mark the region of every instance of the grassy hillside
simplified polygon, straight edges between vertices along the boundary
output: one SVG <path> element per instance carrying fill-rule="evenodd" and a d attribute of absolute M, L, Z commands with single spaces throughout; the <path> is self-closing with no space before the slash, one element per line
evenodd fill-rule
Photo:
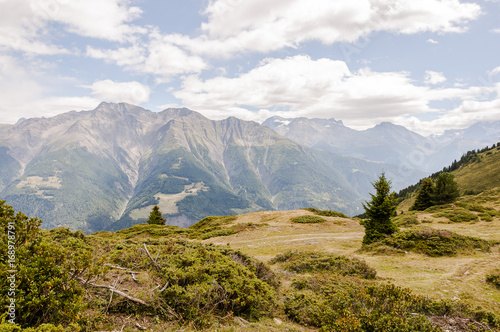
<path fill-rule="evenodd" d="M 479 192 L 492 189 L 500 186 L 500 147 L 495 148 L 479 154 L 477 161 L 460 168 L 453 173 L 461 191 L 461 192 L 468 191 Z"/>
<path fill-rule="evenodd" d="M 477 155 L 476 160 L 454 171 L 461 192 L 469 191 L 451 204 L 433 206 L 424 211 L 408 211 L 413 200 L 404 200 L 394 221 L 399 227 L 399 232 L 374 244 L 362 246 L 364 231 L 363 222 L 333 211 L 322 211 L 312 208 L 289 211 L 263 211 L 231 216 L 207 217 L 188 228 L 142 224 L 114 232 L 99 232 L 89 235 L 63 228 L 42 231 L 39 220 L 26 218 L 0 201 L 0 227 L 9 230 L 14 223 L 16 232 L 16 325 L 6 323 L 8 316 L 0 316 L 0 331 L 60 332 L 75 331 L 426 331 L 500 331 L 500 199 L 499 172 L 500 150 L 494 149 Z M 0 261 L 0 292 L 7 294 L 10 288 L 8 255 L 3 255 Z M 8 253 L 9 232 L 1 233 L 0 250 Z M 23 185 L 28 186 L 35 180 L 57 185 L 57 178 L 27 179 Z M 2 295 L 0 305 L 7 313 L 9 297 Z M 170 175 L 164 179 L 184 180 Z"/>
<path fill-rule="evenodd" d="M 438 210 L 408 214 L 410 221 L 398 216 L 399 228 L 427 232 L 429 228 L 492 242 L 485 250 L 465 249 L 452 255 L 435 257 L 417 252 L 382 248 L 377 252 L 360 250 L 364 229 L 357 220 L 313 210 L 259 212 L 227 217 L 208 217 L 187 229 L 170 226 L 140 224 L 117 232 L 99 232 L 88 236 L 62 228 L 41 232 L 40 243 L 33 247 L 42 258 L 60 257 L 54 262 L 60 269 L 43 269 L 44 281 L 31 282 L 32 291 L 45 293 L 44 302 L 72 291 L 72 315 L 58 316 L 56 321 L 45 321 L 67 327 L 55 331 L 196 331 L 381 331 L 389 325 L 396 331 L 491 331 L 500 323 L 493 313 L 500 313 L 500 289 L 486 279 L 500 271 L 500 236 L 500 219 L 498 213 L 487 222 L 481 217 L 472 222 L 455 223 L 438 214 L 459 207 L 457 202 L 456 207 L 448 206 Z M 476 196 L 469 196 L 459 203 L 463 206 L 488 207 L 500 211 L 499 189 Z M 19 257 L 20 265 L 27 265 L 30 280 L 37 276 L 34 260 Z M 297 217 L 315 216 L 321 212 L 322 223 L 296 223 Z M 18 305 L 32 305 L 36 298 L 31 294 L 31 302 L 20 299 Z M 31 249 L 20 246 L 19 255 Z M 68 273 L 52 280 L 48 276 Z M 64 308 L 51 312 L 65 313 Z"/>

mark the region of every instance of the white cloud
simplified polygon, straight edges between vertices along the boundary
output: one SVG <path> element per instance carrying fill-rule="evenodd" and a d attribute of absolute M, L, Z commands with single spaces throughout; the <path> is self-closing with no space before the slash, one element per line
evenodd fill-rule
<path fill-rule="evenodd" d="M 500 121 L 500 94 L 497 94 L 495 98 L 489 101 L 466 100 L 461 103 L 459 107 L 447 112 L 435 119 L 430 121 L 423 121 L 413 116 L 409 117 L 401 117 L 393 120 L 396 123 L 404 126 L 411 130 L 418 132 L 423 135 L 437 134 L 449 129 L 455 129 L 466 128 L 480 121 Z"/>
<path fill-rule="evenodd" d="M 341 0 L 276 0 L 271 2 L 266 0 L 211 0 L 202 14 L 207 16 L 207 21 L 201 25 L 201 36 L 195 37 L 178 34 L 160 34 L 155 27 L 150 29 L 147 41 L 139 39 L 134 40 L 133 46 L 111 50 L 104 50 L 88 47 L 86 52 L 87 56 L 113 62 L 130 70 L 159 76 L 162 83 L 175 75 L 190 73 L 199 73 L 210 67 L 201 56 L 230 57 L 236 54 L 249 51 L 265 53 L 288 47 L 294 48 L 307 41 L 315 40 L 327 44 L 338 42 L 354 42 L 375 32 L 386 31 L 397 33 L 412 34 L 425 31 L 434 32 L 461 32 L 466 30 L 468 21 L 477 18 L 481 11 L 479 5 L 472 3 L 462 3 L 457 0 L 424 0 L 420 1 L 408 0 L 365 0 L 361 1 Z M 129 17 L 123 14 L 118 22 L 125 22 Z M 115 12 L 122 13 L 115 8 Z"/>
<path fill-rule="evenodd" d="M 54 10 L 46 9 L 51 20 L 65 24 L 70 32 L 83 36 L 123 42 L 129 39 L 133 34 L 147 32 L 144 28 L 131 25 L 128 23 L 141 16 L 142 10 L 138 7 L 129 7 L 129 1 L 123 0 L 89 0 L 81 1 L 59 0 L 52 0 Z M 43 10 L 43 5 L 46 1 L 37 0 L 39 8 Z"/>
<path fill-rule="evenodd" d="M 435 44 L 438 44 L 439 42 L 433 39 L 429 39 L 428 38 L 427 43 Z"/>
<path fill-rule="evenodd" d="M 133 67 L 139 65 L 144 62 L 146 58 L 144 54 L 145 52 L 144 48 L 138 45 L 134 45 L 130 47 L 125 47 L 114 50 L 109 49 L 105 50 L 98 49 L 91 46 L 87 46 L 86 56 L 97 59 L 102 59 L 109 63 L 115 63 L 119 66 L 126 67 Z"/>
<path fill-rule="evenodd" d="M 386 119 L 400 114 L 425 112 L 428 108 L 422 96 L 426 93 L 426 88 L 412 85 L 407 73 L 376 73 L 366 69 L 352 74 L 344 62 L 325 59 L 313 60 L 307 56 L 297 56 L 284 59 L 267 59 L 256 68 L 235 78 L 220 77 L 202 81 L 194 76 L 185 79 L 182 89 L 173 95 L 183 101 L 187 106 L 199 111 L 218 110 L 227 116 L 232 114 L 234 108 L 252 108 L 274 110 L 287 110 L 289 116 L 333 117 L 353 122 L 368 121 L 375 119 Z M 370 120 L 360 120 L 360 117 L 365 117 Z"/>
<path fill-rule="evenodd" d="M 115 63 L 129 70 L 145 74 L 152 74 L 158 76 L 161 81 L 166 81 L 171 77 L 179 74 L 192 73 L 199 73 L 209 66 L 202 57 L 191 55 L 170 41 L 171 37 L 167 36 L 163 36 L 155 31 L 150 33 L 148 42 L 136 42 L 132 46 L 125 48 L 103 50 L 91 47 L 87 47 L 86 55 L 93 58 L 102 59 L 108 62 Z"/>
<path fill-rule="evenodd" d="M 408 0 L 366 0 L 362 1 L 340 0 L 279 0 L 271 2 L 264 0 L 215 0 L 210 2 L 204 13 L 208 16 L 208 21 L 202 25 L 203 35 L 193 39 L 186 36 L 171 36 L 173 42 L 180 46 L 188 48 L 195 54 L 207 54 L 225 56 L 238 52 L 250 51 L 267 52 L 287 47 L 294 47 L 306 41 L 315 40 L 328 44 L 339 42 L 353 42 L 374 32 L 383 31 L 407 34 L 423 32 L 466 32 L 468 21 L 476 19 L 481 12 L 480 6 L 474 3 L 463 3 L 456 0 L 424 0 L 420 1 Z"/>
<path fill-rule="evenodd" d="M 236 78 L 221 77 L 210 79 L 204 82 L 195 76 L 188 77 L 184 81 L 182 90 L 174 93 L 176 97 L 196 108 L 220 109 L 236 105 L 249 105 L 256 107 L 265 108 L 275 106 L 285 106 L 307 104 L 313 100 L 322 99 L 322 90 L 328 89 L 339 82 L 350 73 L 344 62 L 324 59 L 313 61 L 307 56 L 297 56 L 292 58 L 282 59 L 265 59 L 260 66 Z M 308 98 L 303 97 L 308 94 Z"/>
<path fill-rule="evenodd" d="M 128 24 L 139 16 L 142 11 L 137 7 L 128 7 L 128 1 L 122 0 L 92 0 L 80 1 L 58 0 L 1 0 L 0 5 L 0 47 L 36 54 L 52 54 L 71 53 L 67 49 L 53 44 L 54 34 L 51 26 L 55 23 L 64 25 L 66 32 L 74 33 L 82 36 L 122 42 L 129 40 L 137 33 L 145 33 L 144 29 Z"/>
<path fill-rule="evenodd" d="M 424 78 L 424 83 L 434 85 L 438 84 L 443 83 L 447 80 L 445 76 L 444 76 L 442 72 L 438 72 L 427 70 Z"/>
<path fill-rule="evenodd" d="M 489 72 L 490 75 L 495 75 L 499 73 L 500 73 L 500 66 L 498 67 L 497 67 L 490 71 Z"/>
<path fill-rule="evenodd" d="M 500 28 L 497 28 L 490 31 L 494 32 L 492 33 L 500 33 Z"/>
<path fill-rule="evenodd" d="M 0 2 L 0 47 L 32 53 L 41 54 L 52 54 L 69 53 L 65 49 L 45 43 L 39 40 L 44 34 L 40 32 L 46 28 L 46 19 L 41 13 L 34 11 L 30 5 L 30 1 L 24 0 L 4 0 Z"/>
<path fill-rule="evenodd" d="M 49 98 L 31 99 L 22 103 L 13 103 L 6 109 L 4 109 L 4 103 L 0 109 L 0 124 L 14 124 L 21 118 L 50 117 L 54 116 L 74 110 L 77 111 L 95 109 L 101 101 L 90 97 L 47 97 Z"/>
<path fill-rule="evenodd" d="M 456 100 L 463 105 L 458 112 L 471 109 L 475 102 L 479 102 L 480 108 L 485 110 L 484 117 L 491 116 L 497 101 L 479 101 L 482 97 L 497 93 L 498 86 L 492 87 L 449 88 L 439 89 L 416 85 L 406 72 L 374 72 L 366 68 L 352 73 L 344 62 L 327 59 L 314 60 L 307 56 L 297 56 L 284 59 L 267 59 L 254 69 L 233 78 L 221 77 L 203 80 L 195 76 L 186 77 L 181 90 L 174 92 L 174 96 L 180 100 L 188 107 L 201 112 L 211 118 L 221 119 L 230 116 L 236 116 L 250 120 L 261 121 L 269 114 L 291 117 L 305 116 L 310 117 L 328 118 L 332 117 L 343 120 L 347 125 L 357 128 L 367 128 L 383 121 L 408 122 L 408 117 L 431 112 L 442 112 L 438 109 L 432 109 L 429 105 L 431 101 Z M 429 128 L 413 123 L 413 129 L 422 131 Z M 474 118 L 478 118 L 480 113 L 475 113 Z M 261 109 L 253 113 L 252 109 Z"/>
<path fill-rule="evenodd" d="M 46 88 L 38 82 L 43 80 L 43 78 L 38 77 L 33 73 L 28 71 L 20 61 L 10 56 L 0 55 L 0 123 L 15 123 L 19 118 L 46 117 L 54 116 L 72 110 L 86 110 L 95 108 L 99 104 L 99 100 L 89 97 L 46 97 Z"/>
<path fill-rule="evenodd" d="M 68 112 L 73 110 L 78 111 L 95 109 L 101 101 L 101 100 L 86 96 L 80 97 L 69 96 L 71 97 L 50 97 L 37 100 L 33 101 L 30 106 L 32 110 L 36 109 L 36 113 L 32 113 L 28 116 L 23 116 L 27 118 L 35 116 L 40 117 L 42 116 L 49 117 Z"/>
<path fill-rule="evenodd" d="M 28 114 L 25 112 L 20 112 L 20 108 L 43 96 L 43 89 L 35 80 L 31 78 L 31 73 L 27 72 L 19 61 L 12 57 L 0 55 L 0 100 L 2 101 L 0 104 L 0 123 L 11 123 L 17 121 L 18 118 L 24 116 L 19 113 Z"/>
<path fill-rule="evenodd" d="M 148 101 L 150 96 L 151 91 L 150 88 L 138 82 L 114 82 L 111 80 L 103 80 L 94 82 L 91 86 L 83 86 L 92 89 L 92 95 L 101 101 L 120 102 L 124 102 L 138 105 Z"/>
<path fill-rule="evenodd" d="M 147 73 L 152 73 L 160 75 L 167 76 L 185 73 L 198 73 L 207 68 L 209 66 L 201 57 L 190 55 L 186 52 L 173 44 L 165 37 L 157 33 L 151 34 L 151 39 L 148 45 L 148 55 L 142 67 L 142 70 Z"/>

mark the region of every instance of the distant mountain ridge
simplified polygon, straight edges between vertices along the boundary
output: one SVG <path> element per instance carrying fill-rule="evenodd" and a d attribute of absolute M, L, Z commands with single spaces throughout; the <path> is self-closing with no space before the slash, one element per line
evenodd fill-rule
<path fill-rule="evenodd" d="M 0 197 L 18 210 L 43 219 L 45 228 L 65 226 L 90 232 L 107 229 L 113 230 L 127 227 L 147 218 L 153 205 L 158 204 L 171 224 L 187 226 L 208 215 L 225 215 L 260 210 L 287 210 L 311 206 L 322 209 L 333 209 L 352 215 L 357 213 L 373 179 L 384 170 L 397 172 L 396 166 L 380 163 L 375 163 L 341 156 L 325 151 L 318 151 L 292 141 L 257 123 L 240 120 L 233 117 L 220 121 L 212 121 L 193 111 L 186 109 L 169 109 L 156 113 L 133 105 L 102 103 L 95 110 L 78 112 L 73 111 L 50 118 L 27 119 L 15 125 L 0 126 Z"/>
<path fill-rule="evenodd" d="M 500 141 L 500 121 L 486 122 L 479 122 L 466 129 L 456 130 L 449 130 L 442 134 L 425 137 L 409 130 L 402 126 L 384 122 L 370 129 L 359 131 L 344 126 L 342 122 L 334 119 L 317 119 L 272 117 L 263 122 L 263 124 L 286 137 L 311 147 L 361 159 L 391 163 L 408 169 L 430 173 L 434 172 L 460 158 L 462 154 L 470 150 L 480 148 Z"/>

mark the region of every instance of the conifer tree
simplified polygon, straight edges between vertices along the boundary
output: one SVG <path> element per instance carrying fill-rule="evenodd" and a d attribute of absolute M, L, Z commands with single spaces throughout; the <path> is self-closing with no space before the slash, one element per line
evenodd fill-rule
<path fill-rule="evenodd" d="M 152 210 L 147 221 L 148 224 L 150 224 L 165 225 L 166 223 L 166 218 L 163 218 L 162 214 L 157 204 L 152 209 Z"/>
<path fill-rule="evenodd" d="M 434 204 L 439 205 L 453 202 L 459 195 L 458 184 L 454 179 L 454 175 L 450 173 L 442 173 L 437 177 L 434 193 Z"/>
<path fill-rule="evenodd" d="M 423 179 L 414 204 L 409 210 L 413 210 L 422 211 L 433 205 L 434 184 L 431 178 Z"/>
<path fill-rule="evenodd" d="M 377 181 L 372 184 L 376 191 L 376 195 L 370 193 L 372 200 L 363 205 L 367 217 L 367 221 L 365 221 L 365 235 L 363 239 L 363 244 L 370 244 L 398 231 L 397 226 L 392 222 L 391 218 L 396 210 L 396 205 L 394 199 L 394 193 L 390 193 L 390 181 L 387 180 L 383 172 Z"/>

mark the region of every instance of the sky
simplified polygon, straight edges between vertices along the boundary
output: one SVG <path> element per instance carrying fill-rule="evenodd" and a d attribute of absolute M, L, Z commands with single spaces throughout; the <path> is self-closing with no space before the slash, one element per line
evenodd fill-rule
<path fill-rule="evenodd" d="M 0 123 L 13 124 L 21 118 L 48 117 L 73 110 L 92 110 L 101 102 L 126 102 L 157 112 L 170 107 L 187 107 L 212 119 L 223 119 L 230 116 L 260 122 L 271 116 L 322 118 L 333 118 L 354 129 L 362 130 L 387 121 L 404 126 L 423 135 L 438 134 L 448 129 L 465 128 L 479 121 L 500 121 L 500 0 L 224 0 L 0 0 Z"/>

